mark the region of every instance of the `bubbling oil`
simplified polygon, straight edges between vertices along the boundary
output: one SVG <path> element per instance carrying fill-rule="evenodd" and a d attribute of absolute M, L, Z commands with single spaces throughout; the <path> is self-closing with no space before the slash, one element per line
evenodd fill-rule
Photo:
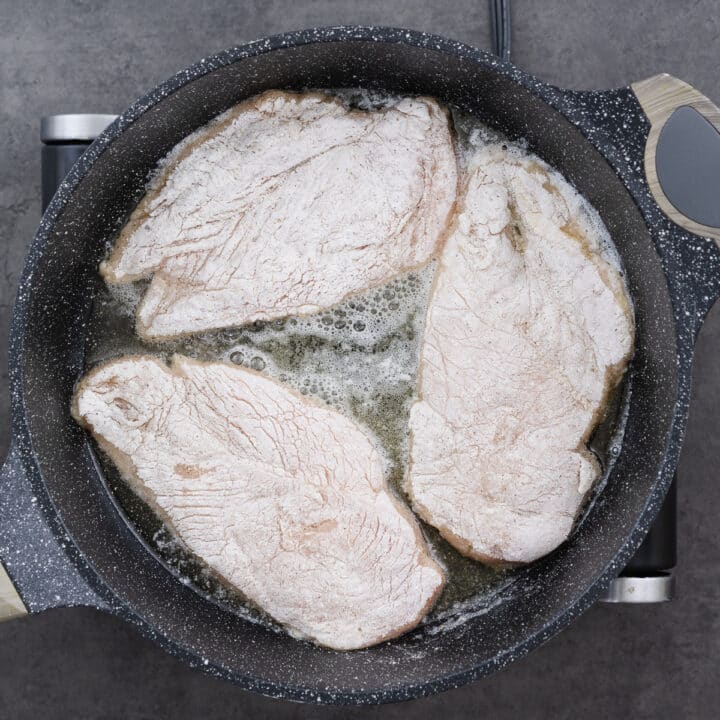
<path fill-rule="evenodd" d="M 313 315 L 289 317 L 157 343 L 146 343 L 134 331 L 135 310 L 148 284 L 144 281 L 122 286 L 106 286 L 98 282 L 86 348 L 86 367 L 121 355 L 152 354 L 168 359 L 177 353 L 202 360 L 227 362 L 259 371 L 353 418 L 376 438 L 386 453 L 388 485 L 406 503 L 403 482 L 407 465 L 409 411 L 416 398 L 415 390 L 424 321 L 437 261 L 433 260 L 376 288 L 352 296 L 332 308 Z M 145 541 L 168 566 L 208 598 L 229 606 L 249 619 L 275 626 L 271 619 L 222 582 L 208 567 L 186 550 L 148 506 L 131 491 L 109 459 L 98 451 L 105 476 L 123 511 Z M 467 614 L 494 601 L 499 591 L 511 584 L 514 571 L 489 568 L 460 555 L 433 527 L 421 522 L 422 530 L 437 561 L 444 567 L 448 582 L 426 624 L 447 622 L 448 613 Z M 523 142 L 512 143 L 468 114 L 452 107 L 459 167 L 464 170 L 473 151 L 483 143 L 502 142 L 511 153 L 527 154 Z M 608 470 L 608 446 L 616 441 L 619 430 L 615 409 L 595 432 L 590 446 Z M 357 90 L 337 92 L 349 106 L 372 110 L 395 103 L 399 98 Z M 619 258 L 598 214 L 583 198 L 581 210 L 603 240 L 603 255 L 619 269 Z"/>

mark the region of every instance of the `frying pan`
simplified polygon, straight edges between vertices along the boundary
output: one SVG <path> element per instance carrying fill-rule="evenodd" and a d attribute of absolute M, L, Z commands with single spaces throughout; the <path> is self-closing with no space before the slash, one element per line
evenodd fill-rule
<path fill-rule="evenodd" d="M 0 556 L 7 573 L 3 587 L 9 616 L 83 604 L 121 616 L 187 663 L 261 693 L 298 700 L 340 703 L 373 703 L 402 700 L 458 686 L 506 665 L 551 637 L 589 607 L 638 547 L 663 500 L 677 463 L 687 414 L 694 342 L 706 313 L 720 294 L 719 207 L 717 201 L 720 142 L 716 130 L 720 114 L 705 97 L 668 75 L 607 92 L 575 92 L 549 86 L 484 52 L 434 36 L 397 29 L 344 27 L 289 33 L 228 50 L 183 71 L 139 100 L 101 135 L 76 164 L 48 207 L 30 250 L 15 307 L 10 340 L 13 440 L 0 480 Z M 432 625 L 368 650 L 338 654 L 250 622 L 183 583 L 160 562 L 124 519 L 96 463 L 88 439 L 68 414 L 73 386 L 83 368 L 85 328 L 98 282 L 97 267 L 109 239 L 140 198 L 149 171 L 178 141 L 235 103 L 268 89 L 338 88 L 359 86 L 403 94 L 426 94 L 463 108 L 513 138 L 526 138 L 530 148 L 563 173 L 598 209 L 620 253 L 637 315 L 637 349 L 631 365 L 626 427 L 608 483 L 575 534 L 558 550 L 520 573 L 511 592 L 480 608 L 465 622 Z"/>

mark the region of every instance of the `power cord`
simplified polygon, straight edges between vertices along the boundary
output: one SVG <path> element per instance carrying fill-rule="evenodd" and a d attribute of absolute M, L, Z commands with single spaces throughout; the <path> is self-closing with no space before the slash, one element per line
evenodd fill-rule
<path fill-rule="evenodd" d="M 506 62 L 510 62 L 511 52 L 511 15 L 510 10 L 511 0 L 490 0 L 491 19 L 493 34 L 493 51 L 502 60 Z"/>

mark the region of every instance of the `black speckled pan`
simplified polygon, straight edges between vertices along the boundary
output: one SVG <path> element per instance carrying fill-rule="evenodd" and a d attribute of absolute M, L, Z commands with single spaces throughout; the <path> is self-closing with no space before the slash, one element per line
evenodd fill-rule
<path fill-rule="evenodd" d="M 677 463 L 688 407 L 693 345 L 704 316 L 720 293 L 720 256 L 710 210 L 698 209 L 698 199 L 717 197 L 718 183 L 701 161 L 718 149 L 692 150 L 697 138 L 720 143 L 717 134 L 687 133 L 677 107 L 692 107 L 693 123 L 717 123 L 717 110 L 693 89 L 667 76 L 608 92 L 573 92 L 551 87 L 484 52 L 434 36 L 386 28 L 337 28 L 290 33 L 228 50 L 178 74 L 132 106 L 86 152 L 63 183 L 44 216 L 29 255 L 15 306 L 11 340 L 13 444 L 0 479 L 0 557 L 29 613 L 62 606 L 87 605 L 122 616 L 187 663 L 267 695 L 327 703 L 377 703 L 407 699 L 455 687 L 499 669 L 551 637 L 588 607 L 639 545 L 665 495 Z M 85 327 L 104 244 L 139 198 L 148 172 L 179 140 L 233 104 L 264 90 L 360 86 L 404 94 L 424 94 L 461 107 L 512 137 L 526 137 L 531 148 L 570 179 L 600 212 L 622 257 L 637 316 L 637 351 L 630 370 L 632 389 L 624 438 L 607 485 L 577 533 L 555 553 L 525 570 L 508 593 L 463 623 L 431 627 L 364 651 L 337 654 L 245 620 L 182 583 L 149 552 L 118 511 L 95 464 L 87 437 L 68 414 L 72 389 L 83 365 Z"/>

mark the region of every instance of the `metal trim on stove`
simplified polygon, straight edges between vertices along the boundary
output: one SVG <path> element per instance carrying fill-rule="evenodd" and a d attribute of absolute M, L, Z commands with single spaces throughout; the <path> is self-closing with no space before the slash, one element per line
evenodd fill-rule
<path fill-rule="evenodd" d="M 637 577 L 621 576 L 612 581 L 604 594 L 598 599 L 602 602 L 609 603 L 640 604 L 660 603 L 670 601 L 674 598 L 675 584 L 675 577 L 669 573 L 662 573 L 653 576 Z"/>
<path fill-rule="evenodd" d="M 55 114 L 42 117 L 40 134 L 42 142 L 46 144 L 51 143 L 80 142 L 89 144 L 113 122 L 118 116 L 110 114 Z"/>

